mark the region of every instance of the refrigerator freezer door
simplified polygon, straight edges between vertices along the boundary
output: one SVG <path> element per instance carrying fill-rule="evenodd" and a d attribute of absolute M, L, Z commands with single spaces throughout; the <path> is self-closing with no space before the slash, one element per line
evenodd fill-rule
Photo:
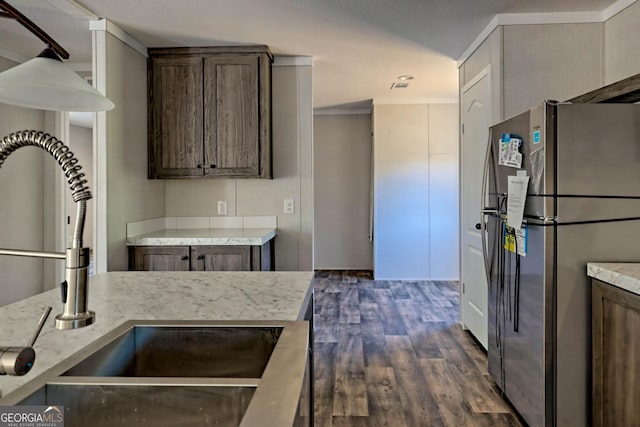
<path fill-rule="evenodd" d="M 511 299 L 512 319 L 513 327 L 506 328 L 505 341 L 505 393 L 514 406 L 525 420 L 529 426 L 553 426 L 553 346 L 544 344 L 553 342 L 553 323 L 545 321 L 552 318 L 553 280 L 551 272 L 545 269 L 549 246 L 545 243 L 553 236 L 553 226 L 527 225 L 528 249 L 526 256 L 521 256 L 508 252 L 506 267 L 510 272 L 510 283 L 511 291 L 506 293 Z"/>
<path fill-rule="evenodd" d="M 553 277 L 545 267 L 547 253 L 545 241 L 553 237 L 554 226 L 527 225 L 528 247 L 526 256 L 519 256 L 504 248 L 504 220 L 490 215 L 487 219 L 488 242 L 487 251 L 490 278 L 489 289 L 489 337 L 488 364 L 489 372 L 506 396 L 530 426 L 552 425 L 553 415 L 553 346 L 544 344 L 553 340 L 553 322 L 545 322 L 545 315 L 552 319 Z"/>
<path fill-rule="evenodd" d="M 586 264 L 596 259 L 600 262 L 634 262 L 638 260 L 638 236 L 640 236 L 640 220 L 620 222 L 606 222 L 578 225 L 557 225 L 556 329 L 557 401 L 557 425 L 573 427 L 588 426 L 591 418 L 591 314 L 591 280 L 586 274 Z"/>

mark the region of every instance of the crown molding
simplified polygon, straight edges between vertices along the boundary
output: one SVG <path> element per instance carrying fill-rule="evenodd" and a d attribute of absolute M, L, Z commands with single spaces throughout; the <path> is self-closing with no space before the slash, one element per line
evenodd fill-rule
<path fill-rule="evenodd" d="M 147 47 L 109 20 L 105 19 L 101 19 L 97 20 L 90 20 L 89 26 L 91 31 L 106 31 L 146 57 L 148 57 Z"/>
<path fill-rule="evenodd" d="M 473 53 L 491 34 L 498 26 L 515 25 L 555 24 L 596 23 L 603 23 L 623 10 L 635 3 L 638 0 L 618 0 L 603 11 L 579 12 L 534 13 L 515 13 L 499 14 L 493 17 L 489 23 L 480 33 L 463 53 L 457 61 L 458 69 Z"/>
<path fill-rule="evenodd" d="M 622 11 L 636 2 L 638 0 L 618 0 L 608 7 L 603 11 L 603 22 L 608 20 Z"/>

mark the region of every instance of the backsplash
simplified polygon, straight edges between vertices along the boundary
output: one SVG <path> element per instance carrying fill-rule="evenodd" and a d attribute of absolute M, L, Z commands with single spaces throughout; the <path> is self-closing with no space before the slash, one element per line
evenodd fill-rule
<path fill-rule="evenodd" d="M 213 217 L 163 217 L 129 223 L 127 223 L 126 230 L 127 238 L 132 237 L 165 229 L 226 229 L 249 228 L 277 228 L 277 216 L 217 216 Z"/>

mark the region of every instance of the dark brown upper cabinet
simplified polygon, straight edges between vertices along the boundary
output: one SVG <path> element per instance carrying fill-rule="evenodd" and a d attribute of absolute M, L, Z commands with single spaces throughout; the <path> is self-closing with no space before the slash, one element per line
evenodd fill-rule
<path fill-rule="evenodd" d="M 176 48 L 149 48 L 148 78 L 149 100 L 148 118 L 149 122 L 149 178 L 188 178 L 211 177 L 243 178 L 271 178 L 271 65 L 273 58 L 267 46 L 244 46 L 238 47 Z"/>

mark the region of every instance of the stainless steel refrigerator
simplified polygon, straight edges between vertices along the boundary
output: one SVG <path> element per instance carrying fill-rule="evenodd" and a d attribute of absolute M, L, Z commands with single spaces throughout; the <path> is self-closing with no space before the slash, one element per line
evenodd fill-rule
<path fill-rule="evenodd" d="M 483 207 L 484 254 L 489 286 L 488 320 L 489 324 L 488 359 L 489 373 L 529 426 L 590 426 L 591 419 L 591 285 L 586 273 L 586 262 L 613 262 L 638 261 L 640 257 L 640 104 L 560 104 L 548 102 L 538 107 L 491 127 L 485 172 Z M 524 178 L 525 195 L 522 227 L 506 227 L 508 208 L 513 219 L 518 209 L 518 193 L 507 182 Z"/>

